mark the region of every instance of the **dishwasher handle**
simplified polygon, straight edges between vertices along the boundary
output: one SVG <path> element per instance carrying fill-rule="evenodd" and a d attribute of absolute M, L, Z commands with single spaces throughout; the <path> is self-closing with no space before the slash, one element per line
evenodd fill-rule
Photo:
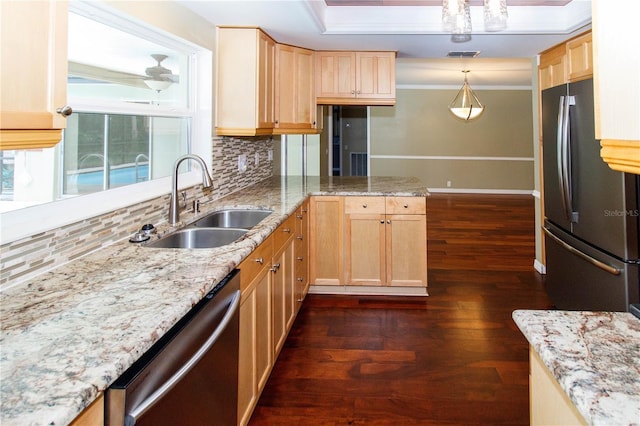
<path fill-rule="evenodd" d="M 219 325 L 204 343 L 184 365 L 163 384 L 147 398 L 137 406 L 132 409 L 125 417 L 125 426 L 134 426 L 137 419 L 141 416 L 160 400 L 169 391 L 193 368 L 215 343 L 228 326 L 232 318 L 239 308 L 241 292 L 236 290 L 228 309 Z"/>

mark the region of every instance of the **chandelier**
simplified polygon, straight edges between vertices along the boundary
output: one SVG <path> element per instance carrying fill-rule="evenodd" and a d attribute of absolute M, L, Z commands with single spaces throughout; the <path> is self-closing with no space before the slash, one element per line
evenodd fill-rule
<path fill-rule="evenodd" d="M 455 116 L 460 119 L 467 122 L 477 118 L 483 113 L 485 108 L 470 87 L 467 80 L 467 74 L 471 71 L 467 70 L 463 70 L 464 76 L 464 84 L 448 107 L 449 111 Z"/>
<path fill-rule="evenodd" d="M 452 41 L 468 41 L 471 37 L 472 27 L 469 0 L 443 0 L 442 18 L 443 30 L 452 34 Z M 507 11 L 506 0 L 484 0 L 484 23 L 485 31 L 491 32 L 504 30 L 506 28 L 508 15 Z"/>

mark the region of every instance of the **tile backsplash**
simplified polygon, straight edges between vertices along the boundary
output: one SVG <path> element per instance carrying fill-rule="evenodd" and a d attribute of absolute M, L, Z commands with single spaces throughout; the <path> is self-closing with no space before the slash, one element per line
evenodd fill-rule
<path fill-rule="evenodd" d="M 122 239 L 127 238 L 137 230 L 142 222 L 159 223 L 167 220 L 170 194 L 163 196 L 65 226 L 44 232 L 0 246 L 0 290 L 34 277 Z M 269 150 L 273 151 L 273 142 L 270 137 L 241 139 L 226 137 L 213 137 L 212 142 L 212 175 L 214 182 L 214 189 L 209 195 L 209 199 L 217 199 L 270 177 L 273 173 L 273 161 L 268 161 Z M 247 156 L 247 170 L 241 174 L 238 170 L 238 156 L 242 154 Z M 196 192 L 189 191 L 191 196 L 195 195 L 202 196 L 201 186 L 196 186 Z M 256 166 L 256 155 L 259 160 Z"/>

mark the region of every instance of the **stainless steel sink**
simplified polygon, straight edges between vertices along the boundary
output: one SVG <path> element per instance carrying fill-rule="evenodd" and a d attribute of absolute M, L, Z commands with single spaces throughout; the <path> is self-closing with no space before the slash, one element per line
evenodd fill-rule
<path fill-rule="evenodd" d="M 189 228 L 194 227 L 237 228 L 250 229 L 274 212 L 272 210 L 256 209 L 228 209 L 214 212 L 198 220 L 189 226 Z"/>
<path fill-rule="evenodd" d="M 151 248 L 187 248 L 191 249 L 204 248 L 213 248 L 223 246 L 231 243 L 237 240 L 247 233 L 247 229 L 227 228 L 185 228 L 172 233 L 162 238 L 146 244 L 145 246 Z"/>

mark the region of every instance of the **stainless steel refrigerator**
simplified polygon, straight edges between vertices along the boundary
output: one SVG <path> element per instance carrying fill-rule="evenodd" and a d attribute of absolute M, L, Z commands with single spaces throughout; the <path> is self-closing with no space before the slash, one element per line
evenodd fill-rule
<path fill-rule="evenodd" d="M 590 79 L 546 89 L 542 92 L 543 148 L 546 273 L 545 284 L 548 295 L 557 308 L 570 310 L 627 311 L 630 304 L 639 302 L 640 285 L 639 270 L 639 218 L 640 176 L 611 170 L 601 159 L 599 141 L 595 139 L 594 120 L 593 81 Z"/>

